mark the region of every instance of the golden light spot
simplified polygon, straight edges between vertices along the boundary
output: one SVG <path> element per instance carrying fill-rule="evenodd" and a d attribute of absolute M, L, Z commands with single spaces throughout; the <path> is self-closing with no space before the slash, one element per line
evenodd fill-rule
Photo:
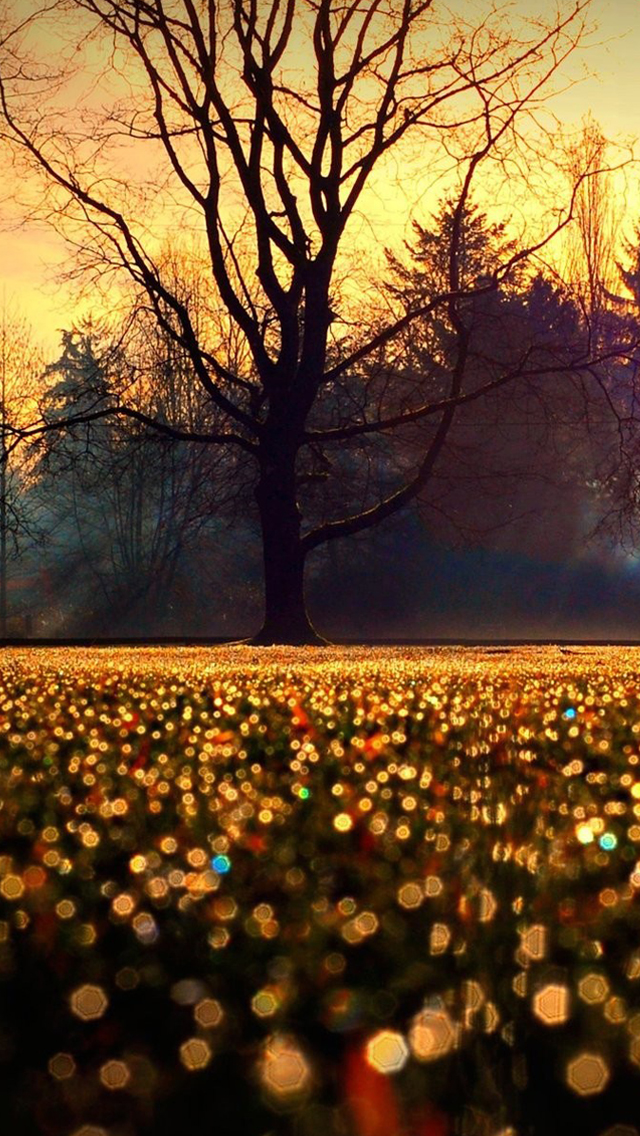
<path fill-rule="evenodd" d="M 484 1029 L 486 1033 L 492 1033 L 497 1029 L 500 1022 L 500 1015 L 496 1005 L 491 1001 L 487 1001 L 483 1009 L 484 1023 Z"/>
<path fill-rule="evenodd" d="M 532 1010 L 535 1016 L 544 1024 L 548 1026 L 560 1025 L 568 1020 L 570 1000 L 568 987 L 560 983 L 548 983 L 535 992 L 532 1001 Z"/>
<path fill-rule="evenodd" d="M 4 877 L 0 885 L 0 893 L 6 899 L 13 902 L 18 900 L 23 896 L 25 889 L 23 881 L 21 877 L 16 875 L 11 874 Z"/>
<path fill-rule="evenodd" d="M 428 1062 L 436 1060 L 446 1055 L 455 1047 L 457 1039 L 457 1028 L 443 1004 L 438 1002 L 431 1006 L 427 1006 L 413 1018 L 409 1032 L 409 1042 L 413 1056 L 421 1062 Z"/>
<path fill-rule="evenodd" d="M 71 1136 L 108 1136 L 107 1130 L 99 1126 L 91 1124 L 85 1124 L 73 1132 Z"/>
<path fill-rule="evenodd" d="M 206 1029 L 215 1027 L 219 1025 L 223 1019 L 224 1013 L 220 1004 L 217 1000 L 210 998 L 205 998 L 198 1002 L 194 1008 L 194 1019 L 199 1026 Z"/>
<path fill-rule="evenodd" d="M 195 1037 L 189 1039 L 182 1044 L 179 1051 L 181 1063 L 190 1071 L 197 1071 L 203 1069 L 210 1063 L 212 1055 L 210 1046 L 206 1040 Z"/>
<path fill-rule="evenodd" d="M 96 941 L 97 935 L 95 927 L 92 924 L 84 923 L 77 928 L 76 937 L 77 942 L 83 946 L 91 946 Z"/>
<path fill-rule="evenodd" d="M 607 1020 L 613 1024 L 619 1024 L 626 1020 L 627 1014 L 626 1004 L 623 998 L 617 996 L 613 996 L 607 1000 L 604 1010 L 604 1015 Z"/>
<path fill-rule="evenodd" d="M 605 976 L 599 973 L 593 972 L 583 977 L 578 984 L 578 992 L 581 999 L 590 1004 L 595 1004 L 604 1002 L 608 996 L 609 992 L 609 983 Z"/>
<path fill-rule="evenodd" d="M 266 1091 L 277 1099 L 286 1100 L 300 1096 L 307 1092 L 311 1085 L 311 1070 L 308 1062 L 294 1040 L 287 1035 L 271 1035 L 265 1046 L 260 1067 L 261 1082 Z"/>
<path fill-rule="evenodd" d="M 251 1006 L 253 1013 L 260 1018 L 265 1018 L 273 1016 L 279 1008 L 280 1003 L 277 995 L 272 988 L 266 987 L 256 993 L 252 999 Z"/>
<path fill-rule="evenodd" d="M 451 938 L 451 932 L 449 926 L 443 923 L 434 923 L 431 928 L 429 943 L 429 950 L 432 955 L 439 955 L 445 952 L 449 945 Z"/>
<path fill-rule="evenodd" d="M 463 983 L 462 991 L 466 1009 L 475 1012 L 485 1003 L 485 993 L 480 983 L 474 980 L 468 980 Z"/>
<path fill-rule="evenodd" d="M 224 949 L 228 944 L 231 937 L 230 932 L 225 928 L 221 927 L 217 927 L 208 933 L 208 944 L 215 950 Z"/>
<path fill-rule="evenodd" d="M 487 888 L 482 888 L 479 894 L 478 913 L 478 918 L 480 922 L 489 922 L 494 918 L 497 911 L 497 902 L 492 892 Z"/>
<path fill-rule="evenodd" d="M 416 882 L 410 882 L 401 886 L 398 891 L 397 896 L 398 903 L 405 909 L 416 909 L 422 904 L 424 897 L 424 891 L 422 885 Z"/>
<path fill-rule="evenodd" d="M 134 910 L 136 903 L 133 897 L 127 893 L 122 893 L 112 899 L 111 908 L 115 917 L 126 919 Z"/>
<path fill-rule="evenodd" d="M 48 1068 L 51 1075 L 58 1080 L 64 1080 L 74 1076 L 76 1069 L 76 1064 L 72 1054 L 61 1052 L 51 1057 L 48 1063 Z"/>
<path fill-rule="evenodd" d="M 348 832 L 353 826 L 353 819 L 346 813 L 340 813 L 334 818 L 333 825 L 336 830 L 340 832 Z"/>
<path fill-rule="evenodd" d="M 424 884 L 424 893 L 427 898 L 434 898 L 440 895 L 443 890 L 443 883 L 439 876 L 430 875 L 426 877 Z"/>
<path fill-rule="evenodd" d="M 145 856 L 140 854 L 136 854 L 130 859 L 129 864 L 130 871 L 135 874 L 143 873 L 147 866 L 147 860 Z"/>
<path fill-rule="evenodd" d="M 208 862 L 208 854 L 201 848 L 194 848 L 189 851 L 187 855 L 187 859 L 190 865 L 195 868 L 203 868 Z"/>
<path fill-rule="evenodd" d="M 594 840 L 594 832 L 591 826 L 586 823 L 581 823 L 576 826 L 575 831 L 576 836 L 579 842 L 585 845 L 592 843 Z"/>
<path fill-rule="evenodd" d="M 130 1081 L 130 1071 L 126 1063 L 121 1060 L 112 1059 L 103 1064 L 100 1069 L 100 1080 L 104 1087 L 114 1091 L 124 1089 Z"/>
<path fill-rule="evenodd" d="M 530 960 L 538 961 L 544 958 L 547 950 L 547 927 L 542 924 L 535 924 L 521 932 L 521 938 L 520 949 L 525 957 Z"/>
<path fill-rule="evenodd" d="M 56 906 L 55 910 L 59 918 L 64 919 L 72 918 L 75 913 L 76 909 L 75 903 L 70 900 L 66 899 L 60 901 Z"/>
<path fill-rule="evenodd" d="M 365 937 L 375 934 L 379 925 L 378 917 L 372 912 L 368 911 L 363 911 L 356 917 L 355 921 L 358 931 Z"/>
<path fill-rule="evenodd" d="M 102 1017 L 108 1007 L 108 999 L 103 989 L 96 985 L 86 984 L 74 991 L 71 996 L 70 1001 L 71 1009 L 74 1014 L 84 1020 L 94 1020 Z"/>
<path fill-rule="evenodd" d="M 401 1033 L 389 1030 L 381 1030 L 372 1037 L 367 1044 L 365 1052 L 367 1062 L 378 1072 L 387 1075 L 399 1072 L 406 1063 L 409 1053 L 405 1039 Z"/>
<path fill-rule="evenodd" d="M 158 932 L 156 923 L 152 915 L 148 913 L 142 912 L 135 916 L 132 922 L 132 926 L 139 940 L 145 943 L 153 942 L 157 938 Z"/>
<path fill-rule="evenodd" d="M 566 1080 L 569 1087 L 579 1095 L 584 1096 L 594 1095 L 603 1091 L 609 1080 L 610 1073 L 607 1064 L 600 1055 L 586 1052 L 580 1054 L 568 1063 L 566 1070 Z"/>

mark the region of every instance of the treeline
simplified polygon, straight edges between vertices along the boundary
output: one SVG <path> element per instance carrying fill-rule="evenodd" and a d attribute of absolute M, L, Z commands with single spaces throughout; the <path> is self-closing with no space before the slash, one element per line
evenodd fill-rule
<path fill-rule="evenodd" d="M 508 230 L 476 206 L 466 205 L 457 253 L 460 300 L 428 310 L 430 297 L 447 292 L 456 203 L 446 200 L 429 224 L 416 223 L 403 255 L 387 253 L 385 275 L 375 299 L 336 334 L 333 351 L 357 360 L 321 390 L 308 422 L 309 443 L 296 468 L 298 501 L 309 527 L 330 524 L 337 512 L 362 513 L 387 496 L 433 442 L 436 415 L 409 416 L 426 391 L 441 416 L 464 339 L 464 391 L 430 477 L 398 520 L 350 541 L 332 542 L 310 561 L 311 592 L 331 620 L 346 617 L 334 585 L 351 565 L 362 578 L 363 561 L 375 576 L 395 561 L 399 574 L 430 545 L 478 546 L 567 562 L 596 530 L 632 550 L 638 523 L 637 343 L 640 339 L 640 241 L 626 243 L 615 277 L 592 289 L 544 269 L 516 263 L 499 287 L 482 287 L 515 252 Z M 251 456 L 239 448 L 210 444 L 223 430 L 219 410 L 193 372 L 193 361 L 171 326 L 173 313 L 152 311 L 140 293 L 113 318 L 86 319 L 63 333 L 58 357 L 45 365 L 34 349 L 26 325 L 5 313 L 2 340 L 2 404 L 3 478 L 0 490 L 0 632 L 5 635 L 249 634 L 260 618 L 262 574 Z M 259 400 L 249 361 L 237 358 L 243 346 L 193 265 L 174 254 L 170 266 L 174 286 L 203 338 L 227 359 L 229 372 L 246 374 L 247 399 Z M 373 338 L 392 307 L 395 312 L 426 311 L 358 363 L 358 342 Z M 409 415 L 401 431 L 363 429 L 373 414 L 388 420 Z M 371 635 L 384 623 L 384 601 L 371 619 Z"/>

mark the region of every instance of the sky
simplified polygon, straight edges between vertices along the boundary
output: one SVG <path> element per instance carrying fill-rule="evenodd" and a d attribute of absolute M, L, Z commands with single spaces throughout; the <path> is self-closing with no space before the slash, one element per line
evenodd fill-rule
<path fill-rule="evenodd" d="M 567 88 L 556 96 L 552 105 L 554 112 L 567 128 L 578 128 L 583 117 L 589 113 L 599 122 L 608 137 L 623 140 L 640 138 L 640 84 L 638 73 L 640 54 L 640 3 L 636 0 L 593 0 L 592 17 L 598 28 L 588 36 L 589 47 L 572 58 L 567 73 Z M 77 310 L 77 302 L 60 278 L 68 262 L 68 252 L 61 238 L 44 224 L 19 224 L 19 218 L 11 204 L 11 179 L 5 176 L 0 208 L 0 233 L 1 251 L 0 287 L 5 298 L 15 303 L 30 320 L 46 351 L 54 350 L 62 328 L 69 327 Z M 369 201 L 370 216 L 382 222 L 385 242 L 397 246 L 408 233 L 411 187 L 405 184 L 403 208 L 389 210 L 383 185 Z M 526 0 L 517 0 L 511 8 L 532 11 Z M 627 228 L 632 229 L 632 203 L 627 205 Z M 19 7 L 23 2 L 25 12 L 32 8 L 32 0 L 16 0 Z M 550 5 L 536 5 L 542 17 Z"/>

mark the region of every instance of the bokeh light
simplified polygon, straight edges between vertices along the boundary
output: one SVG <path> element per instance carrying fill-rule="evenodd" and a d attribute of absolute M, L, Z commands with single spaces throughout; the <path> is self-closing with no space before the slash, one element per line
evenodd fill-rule
<path fill-rule="evenodd" d="M 371 1067 L 381 1074 L 392 1074 L 398 1072 L 403 1068 L 407 1060 L 409 1051 L 404 1037 L 398 1031 L 381 1030 L 370 1039 L 366 1046 L 366 1059 Z"/>
<path fill-rule="evenodd" d="M 573 1091 L 581 1096 L 589 1096 L 597 1094 L 604 1090 L 609 1080 L 610 1075 L 607 1063 L 600 1055 L 584 1052 L 572 1059 L 568 1064 L 566 1070 L 566 1082 Z"/>
<path fill-rule="evenodd" d="M 99 986 L 91 984 L 85 984 L 73 992 L 70 999 L 71 1010 L 78 1017 L 87 1021 L 94 1020 L 102 1017 L 108 1007 L 108 1000 L 104 990 Z"/>

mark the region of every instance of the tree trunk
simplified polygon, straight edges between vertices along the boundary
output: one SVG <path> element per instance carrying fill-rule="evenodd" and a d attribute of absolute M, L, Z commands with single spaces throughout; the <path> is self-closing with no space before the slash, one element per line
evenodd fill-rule
<path fill-rule="evenodd" d="M 299 645 L 324 643 L 311 624 L 306 608 L 304 596 L 304 558 L 300 536 L 300 515 L 296 498 L 295 451 L 273 443 L 262 456 L 256 496 L 260 514 L 263 548 L 265 613 L 262 629 L 251 641 L 259 645 L 286 644 Z"/>

